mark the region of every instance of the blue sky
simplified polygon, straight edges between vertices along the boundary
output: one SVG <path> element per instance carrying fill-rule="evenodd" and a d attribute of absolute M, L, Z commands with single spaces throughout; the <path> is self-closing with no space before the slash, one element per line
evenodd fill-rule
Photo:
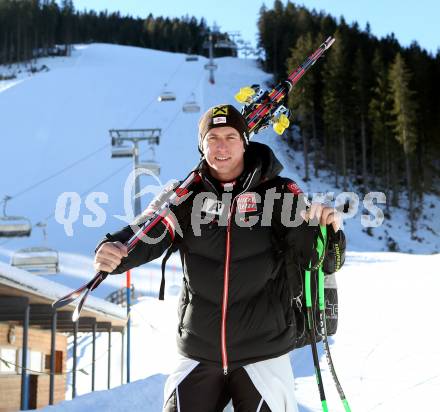
<path fill-rule="evenodd" d="M 302 4 L 311 9 L 323 10 L 336 17 L 343 15 L 348 22 L 357 21 L 363 29 L 366 22 L 370 22 L 371 30 L 374 35 L 381 37 L 393 32 L 402 45 L 407 46 L 414 40 L 429 51 L 435 53 L 440 46 L 440 0 L 420 0 L 416 1 L 404 0 L 304 0 L 295 3 Z M 160 1 L 142 0 L 74 0 L 75 7 L 80 10 L 87 9 L 114 11 L 118 10 L 123 14 L 128 14 L 145 17 L 150 11 L 155 16 L 180 17 L 187 14 L 198 18 L 205 17 L 209 25 L 215 21 L 223 31 L 241 31 L 243 38 L 254 43 L 257 35 L 256 23 L 259 10 L 263 2 L 262 0 L 219 0 L 215 1 L 197 0 L 164 0 Z M 273 6 L 273 0 L 265 1 L 268 7 Z"/>

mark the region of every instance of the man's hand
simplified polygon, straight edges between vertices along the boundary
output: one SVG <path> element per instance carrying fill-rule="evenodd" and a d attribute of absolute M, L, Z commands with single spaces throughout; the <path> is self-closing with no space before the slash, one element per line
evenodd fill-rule
<path fill-rule="evenodd" d="M 97 251 L 95 256 L 94 263 L 94 268 L 96 272 L 101 271 L 105 272 L 110 273 L 121 263 L 122 258 L 128 256 L 128 251 L 126 246 L 121 243 L 122 242 L 116 241 L 118 242 L 106 242 L 101 245 Z"/>
<path fill-rule="evenodd" d="M 341 225 L 341 216 L 339 212 L 334 208 L 326 206 L 320 203 L 312 203 L 307 212 L 303 214 L 303 218 L 307 221 L 312 220 L 316 217 L 320 225 L 328 225 L 332 224 L 335 233 L 340 229 Z"/>

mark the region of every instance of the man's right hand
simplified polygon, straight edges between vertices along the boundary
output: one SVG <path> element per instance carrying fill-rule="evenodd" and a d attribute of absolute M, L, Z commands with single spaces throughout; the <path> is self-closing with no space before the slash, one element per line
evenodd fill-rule
<path fill-rule="evenodd" d="M 95 272 L 102 271 L 109 273 L 113 272 L 120 264 L 123 257 L 128 257 L 128 251 L 127 247 L 117 240 L 116 242 L 106 242 L 101 245 L 95 254 L 94 265 Z"/>

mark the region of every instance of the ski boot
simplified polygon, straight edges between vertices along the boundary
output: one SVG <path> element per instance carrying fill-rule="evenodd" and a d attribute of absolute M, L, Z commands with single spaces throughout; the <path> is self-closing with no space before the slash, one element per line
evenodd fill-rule
<path fill-rule="evenodd" d="M 262 90 L 261 89 L 259 85 L 255 84 L 254 85 L 241 88 L 239 92 L 235 95 L 235 99 L 240 103 L 242 104 L 246 104 L 246 105 L 251 103 L 258 99 L 261 95 Z"/>

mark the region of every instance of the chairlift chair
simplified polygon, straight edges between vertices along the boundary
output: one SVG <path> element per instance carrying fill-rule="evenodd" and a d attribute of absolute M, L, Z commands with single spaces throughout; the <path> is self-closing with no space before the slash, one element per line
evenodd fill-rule
<path fill-rule="evenodd" d="M 149 149 L 151 153 L 151 155 L 149 159 L 144 160 L 140 160 L 138 164 L 137 163 L 137 168 L 140 169 L 141 168 L 146 169 L 151 172 L 155 175 L 158 176 L 160 173 L 160 167 L 159 163 L 155 161 L 154 156 L 155 158 L 155 153 L 154 148 L 150 146 Z"/>
<path fill-rule="evenodd" d="M 175 101 L 176 99 L 176 98 L 175 94 L 171 92 L 165 91 L 158 97 L 158 101 L 160 102 Z"/>
<path fill-rule="evenodd" d="M 143 160 L 138 163 L 137 168 L 141 168 L 146 169 L 152 172 L 153 174 L 158 175 L 160 174 L 160 166 L 156 161 L 152 160 Z"/>
<path fill-rule="evenodd" d="M 37 247 L 32 247 L 20 249 L 13 253 L 10 264 L 13 266 L 31 272 L 31 273 L 44 275 L 49 274 L 55 274 L 59 272 L 59 255 L 57 251 L 45 246 L 39 246 Z M 43 229 L 44 242 L 46 242 L 47 237 L 46 232 L 46 224 L 41 222 L 35 225 Z"/>
<path fill-rule="evenodd" d="M 7 201 L 12 198 L 9 196 L 5 196 L 4 201 L 3 212 L 3 216 L 0 217 L 0 237 L 21 237 L 30 236 L 32 228 L 30 220 L 24 217 L 18 216 L 8 216 L 6 213 L 6 207 Z"/>
<path fill-rule="evenodd" d="M 218 40 L 215 44 L 215 48 L 222 48 L 233 49 L 237 49 L 237 45 L 233 42 L 230 40 Z"/>
<path fill-rule="evenodd" d="M 187 55 L 185 59 L 187 62 L 198 61 L 198 56 L 194 55 Z"/>
<path fill-rule="evenodd" d="M 176 97 L 174 93 L 168 90 L 166 90 L 167 86 L 165 83 L 163 92 L 158 96 L 158 101 L 160 102 L 175 101 L 176 99 Z"/>
<path fill-rule="evenodd" d="M 11 261 L 11 265 L 35 274 L 55 274 L 59 272 L 59 256 L 57 251 L 46 247 L 31 247 L 17 250 L 12 256 Z"/>
<path fill-rule="evenodd" d="M 217 70 L 218 66 L 218 65 L 214 63 L 210 64 L 212 63 L 208 63 L 204 65 L 204 68 L 207 70 Z"/>
<path fill-rule="evenodd" d="M 118 146 L 112 147 L 112 151 L 111 156 L 113 158 L 125 158 L 132 157 L 134 153 L 134 146 L 120 145 Z"/>
<path fill-rule="evenodd" d="M 196 101 L 193 93 L 192 95 L 192 99 L 188 100 L 190 101 L 185 102 L 182 109 L 184 113 L 196 113 L 200 112 L 200 107 Z"/>

